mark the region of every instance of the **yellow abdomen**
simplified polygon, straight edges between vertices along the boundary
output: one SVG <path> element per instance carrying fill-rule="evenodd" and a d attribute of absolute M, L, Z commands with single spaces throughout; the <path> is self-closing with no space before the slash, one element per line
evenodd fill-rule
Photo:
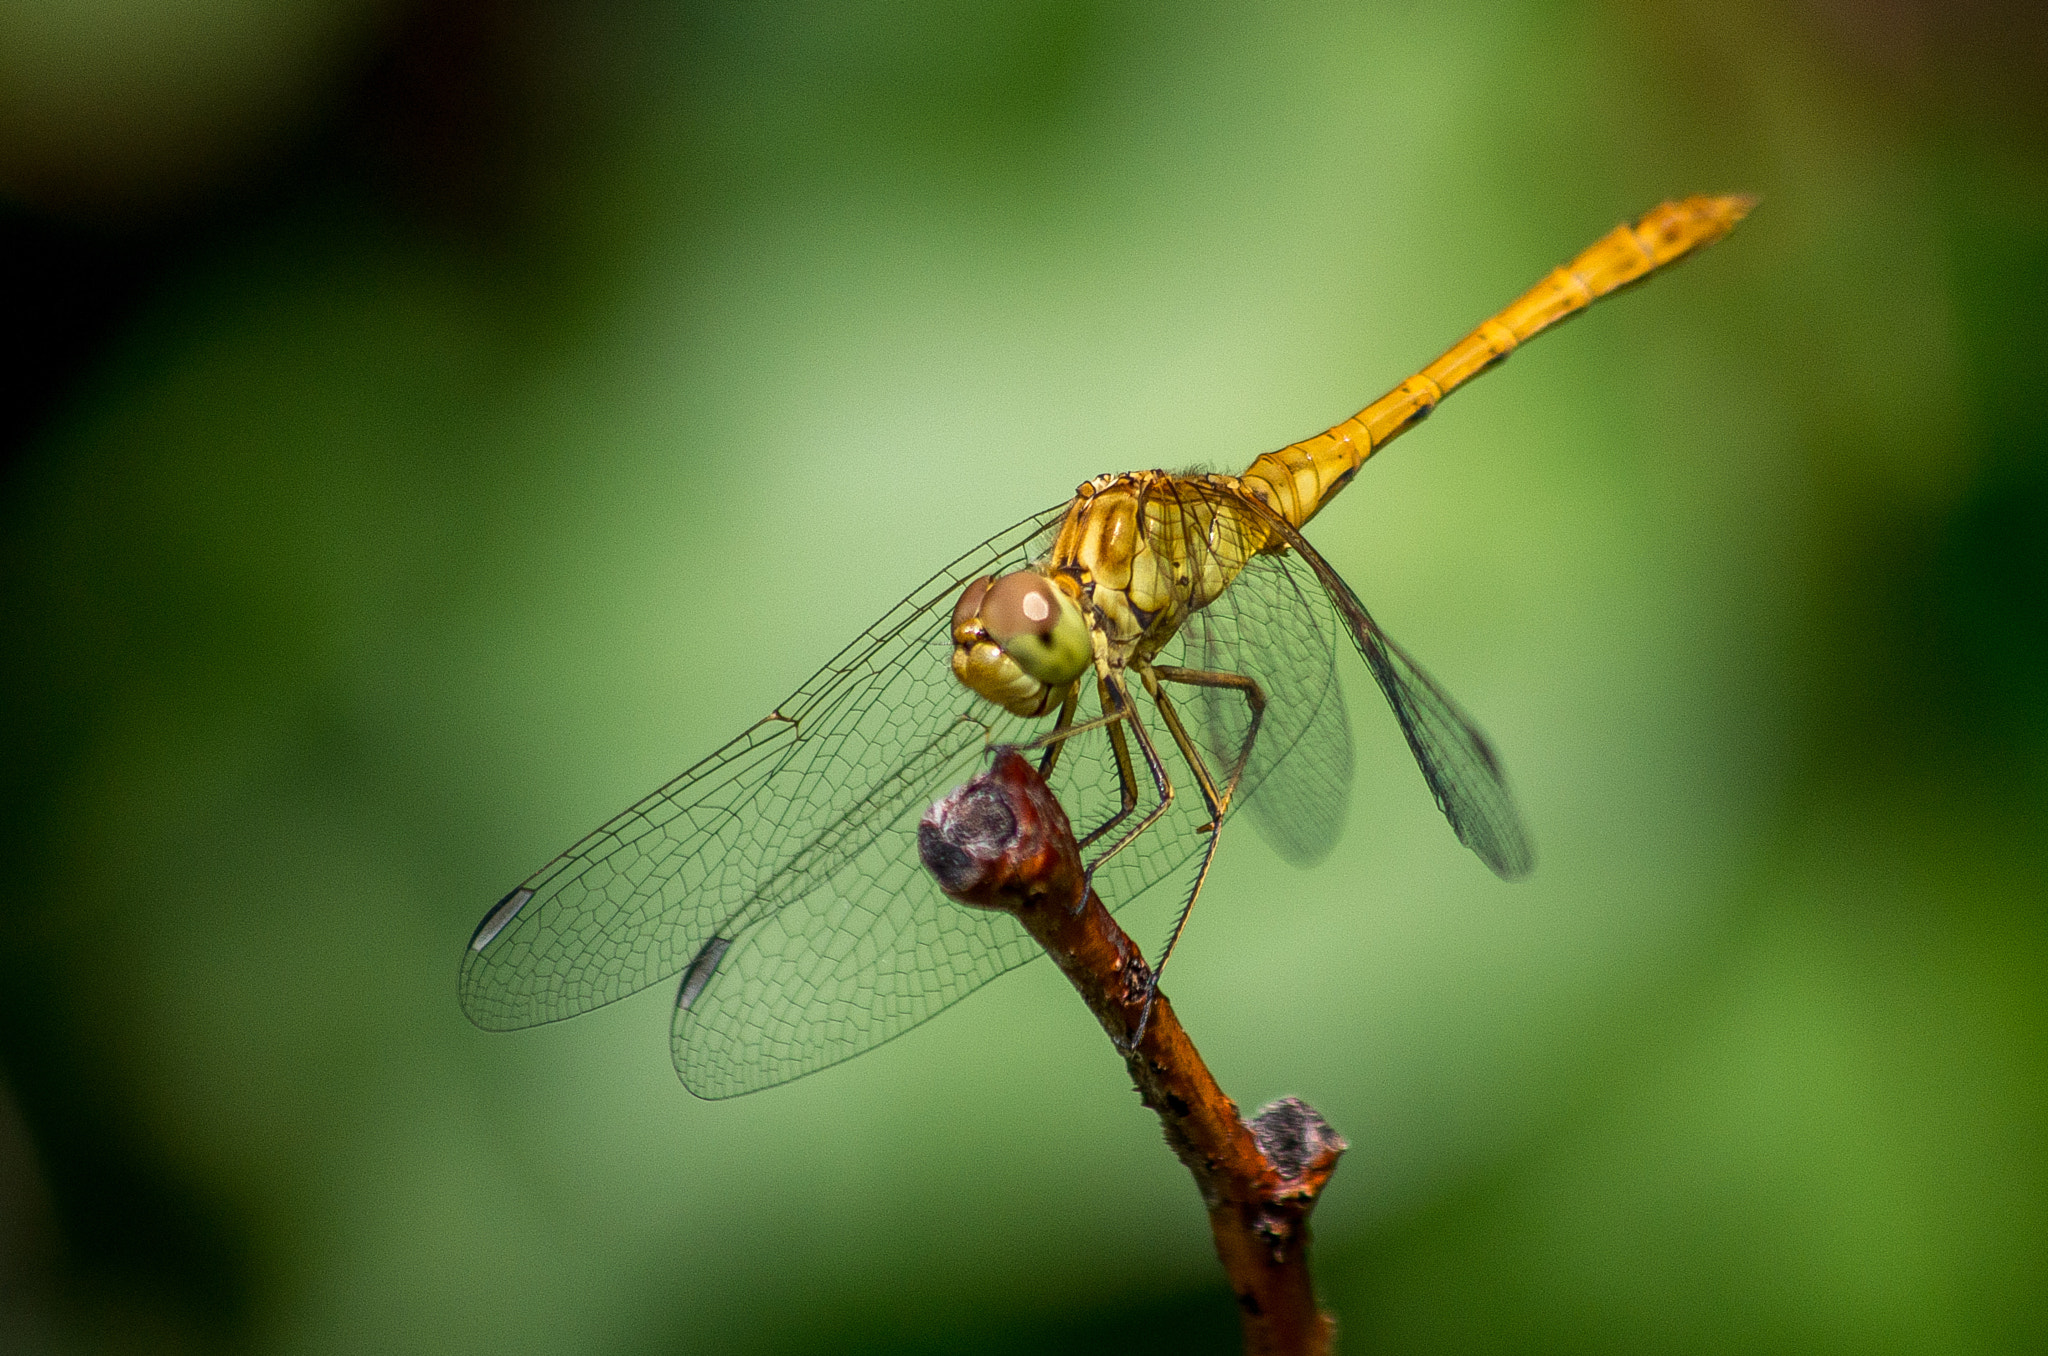
<path fill-rule="evenodd" d="M 1473 331 L 1429 365 L 1349 419 L 1316 436 L 1259 457 L 1241 477 L 1242 485 L 1300 528 L 1347 482 L 1367 457 L 1427 415 L 1442 398 L 1548 327 L 1726 235 L 1754 205 L 1754 197 L 1728 195 L 1692 197 L 1653 208 L 1632 226 L 1622 224 Z"/>

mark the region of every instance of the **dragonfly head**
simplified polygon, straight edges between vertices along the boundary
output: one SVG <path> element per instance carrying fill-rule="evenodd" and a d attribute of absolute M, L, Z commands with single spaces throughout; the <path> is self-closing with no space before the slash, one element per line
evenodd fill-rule
<path fill-rule="evenodd" d="M 1052 710 L 1093 661 L 1093 646 L 1080 604 L 1056 582 L 1032 571 L 1019 571 L 998 578 L 985 576 L 967 585 L 955 606 L 952 628 L 954 674 L 967 688 L 1019 716 L 1039 716 Z"/>

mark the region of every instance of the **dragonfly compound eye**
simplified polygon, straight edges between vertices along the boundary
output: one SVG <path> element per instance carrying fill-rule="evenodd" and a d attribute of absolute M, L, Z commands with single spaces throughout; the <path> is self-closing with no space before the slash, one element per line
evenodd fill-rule
<path fill-rule="evenodd" d="M 1020 571 L 998 581 L 986 576 L 968 584 L 956 602 L 950 631 L 954 647 L 951 664 L 955 677 L 972 691 L 1019 716 L 1033 717 L 1048 714 L 1071 690 L 1071 684 L 1092 662 L 1092 645 L 1079 606 L 1042 576 Z"/>
<path fill-rule="evenodd" d="M 1031 571 L 1017 571 L 993 582 L 981 601 L 980 616 L 989 636 L 1029 675 L 1049 687 L 1064 688 L 1086 671 L 1094 655 L 1087 625 L 1078 604 L 1053 582 Z"/>
<path fill-rule="evenodd" d="M 952 636 L 956 644 L 967 644 L 987 634 L 979 620 L 980 608 L 994 577 L 985 575 L 971 582 L 962 592 L 956 603 L 952 618 Z"/>

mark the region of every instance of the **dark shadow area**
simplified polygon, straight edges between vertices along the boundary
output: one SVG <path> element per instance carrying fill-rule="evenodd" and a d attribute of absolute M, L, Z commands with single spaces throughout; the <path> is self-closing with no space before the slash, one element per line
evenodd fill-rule
<path fill-rule="evenodd" d="M 1053 1352 L 1111 1352 L 1134 1356 L 1170 1356 L 1176 1354 L 1224 1356 L 1241 1351 L 1235 1307 L 1227 1290 L 1220 1286 L 1181 1294 L 1133 1298 L 1097 1308 L 1082 1308 L 1059 1314 L 988 1316 L 972 1321 L 941 1322 L 916 1331 L 853 1328 L 807 1345 L 809 1350 L 857 1356 L 1005 1356 Z"/>
<path fill-rule="evenodd" d="M 132 328 L 172 284 L 198 266 L 227 257 L 284 217 L 346 208 L 534 286 L 549 276 L 545 228 L 568 163 L 623 105 L 645 95 L 649 68 L 604 41 L 634 25 L 614 20 L 649 9 L 636 3 L 589 7 L 458 0 L 405 5 L 366 50 L 338 55 L 332 91 L 290 133 L 246 153 L 232 172 L 139 205 L 43 204 L 0 195 L 0 295 L 9 316 L 0 343 L 0 515 L 8 519 L 35 443 L 121 350 Z M 8 543 L 0 589 L 10 652 L 0 842 L 15 865 L 6 887 L 7 942 L 0 950 L 0 1067 L 31 1133 L 59 1238 L 56 1296 L 79 1314 L 123 1314 L 113 1326 L 223 1350 L 246 1345 L 274 1259 L 263 1259 L 243 1209 L 185 1180 L 123 1102 L 127 1074 L 86 1038 L 67 976 L 93 963 L 59 922 L 66 901 L 49 876 L 52 802 L 93 738 L 94 695 L 66 687 L 38 638 L 62 632 L 50 610 L 65 601 L 29 591 L 45 571 Z"/>

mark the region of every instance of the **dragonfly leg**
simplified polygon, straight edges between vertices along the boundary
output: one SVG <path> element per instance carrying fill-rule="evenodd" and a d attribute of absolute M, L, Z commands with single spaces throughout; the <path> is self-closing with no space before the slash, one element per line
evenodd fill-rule
<path fill-rule="evenodd" d="M 1135 772 L 1122 722 L 1133 715 L 1127 698 L 1120 700 L 1104 679 L 1098 677 L 1099 701 L 1104 714 L 1099 720 L 1108 725 L 1113 754 L 1118 769 L 1121 803 L 1119 810 L 1100 825 L 1091 830 L 1078 841 L 1078 847 L 1085 851 L 1133 812 L 1137 804 L 1138 794 Z"/>
<path fill-rule="evenodd" d="M 1220 671 L 1189 669 L 1171 666 L 1145 666 L 1139 673 L 1192 773 L 1212 820 L 1206 827 L 1210 836 L 1194 881 L 1149 980 L 1150 989 L 1132 1042 L 1141 1038 L 1148 1021 L 1160 974 L 1172 956 L 1209 872 L 1220 838 L 1221 824 L 1256 739 L 1266 706 L 1266 696 L 1257 682 L 1248 676 Z M 1161 684 L 1163 680 L 1190 686 L 1235 690 L 1244 694 L 1250 709 L 1250 725 L 1223 783 L 1219 788 Z"/>
<path fill-rule="evenodd" d="M 1042 779 L 1049 778 L 1059 747 L 1071 738 L 1119 725 L 1129 717 L 1129 711 L 1125 710 L 1074 723 L 1071 718 L 1079 697 L 1076 693 L 1071 695 L 1063 705 L 1055 728 L 1014 747 L 1026 753 L 1043 749 L 1048 750 L 1047 757 L 1041 762 L 1039 775 Z M 1135 787 L 1127 784 L 1124 796 L 1125 814 L 1135 802 Z M 1113 734 L 1113 740 L 1122 736 Z"/>
<path fill-rule="evenodd" d="M 1041 780 L 1049 780 L 1067 736 L 1078 703 L 1079 685 L 1078 680 L 1071 685 L 1061 705 L 1054 728 L 1045 738 L 1047 747 L 1038 769 Z"/>
<path fill-rule="evenodd" d="M 1126 727 L 1139 746 L 1159 799 L 1137 824 L 1127 830 L 1086 869 L 1089 877 L 1157 822 L 1169 809 L 1175 793 L 1155 746 L 1136 715 L 1121 677 L 1104 674 L 1102 681 L 1109 704 L 1113 702 L 1122 718 L 1110 731 L 1116 752 L 1125 801 L 1123 808 L 1100 828 L 1090 833 L 1084 843 L 1095 841 L 1112 826 L 1129 815 L 1135 805 L 1137 794 L 1136 780 L 1127 749 L 1121 736 Z"/>
<path fill-rule="evenodd" d="M 1151 671 L 1158 679 L 1190 686 L 1239 691 L 1244 695 L 1250 711 L 1250 724 L 1221 789 L 1212 789 L 1205 781 L 1205 802 L 1213 815 L 1212 830 L 1219 824 L 1241 778 L 1261 727 L 1267 703 L 1264 691 L 1255 679 L 1236 673 L 1156 665 Z M 1199 780 L 1206 778 L 1207 773 L 1175 715 L 1167 714 L 1169 726 Z M 1148 686 L 1165 715 L 1171 711 L 1164 693 L 1148 681 Z"/>

